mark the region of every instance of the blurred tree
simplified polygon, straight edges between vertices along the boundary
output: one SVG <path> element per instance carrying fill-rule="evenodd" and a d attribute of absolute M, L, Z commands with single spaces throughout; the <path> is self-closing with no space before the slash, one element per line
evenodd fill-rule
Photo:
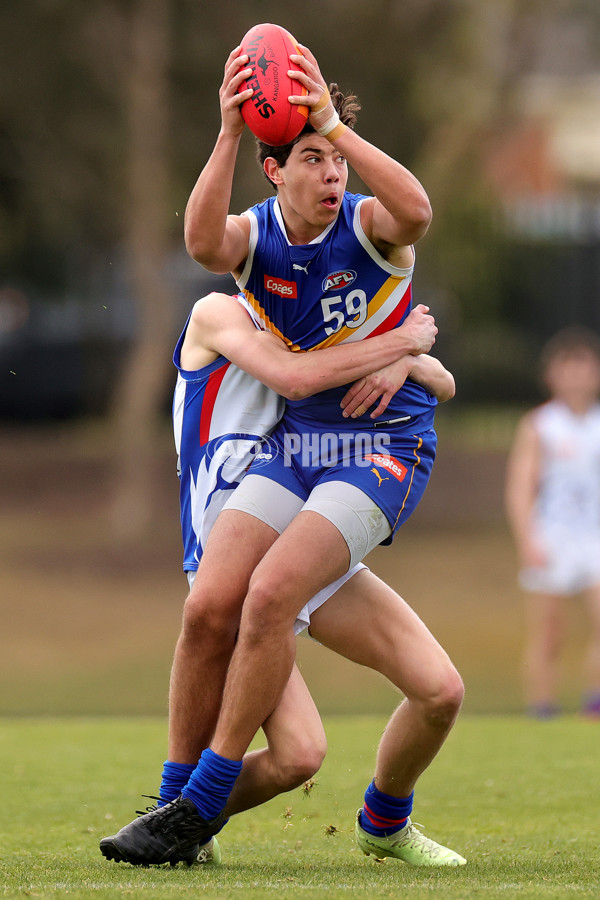
<path fill-rule="evenodd" d="M 169 117 L 168 69 L 171 50 L 171 33 L 169 25 L 169 0 L 134 0 L 125 23 L 128 51 L 124 58 L 124 79 L 127 114 L 127 160 L 128 188 L 125 212 L 124 240 L 137 319 L 136 339 L 131 348 L 127 367 L 116 387 L 112 413 L 116 441 L 113 516 L 114 527 L 122 537 L 135 536 L 151 523 L 154 513 L 153 494 L 149 487 L 157 481 L 153 471 L 167 375 L 171 370 L 174 300 L 166 276 L 166 266 L 170 243 L 167 212 L 171 191 L 168 147 Z"/>
<path fill-rule="evenodd" d="M 85 271 L 125 257 L 129 296 L 135 310 L 135 341 L 114 380 L 114 396 L 110 408 L 115 445 L 116 521 L 134 528 L 149 520 L 153 481 L 148 469 L 169 383 L 171 347 L 181 322 L 172 322 L 177 305 L 166 264 L 175 248 L 181 249 L 183 211 L 189 191 L 213 145 L 219 126 L 218 90 L 226 57 L 250 26 L 259 21 L 278 21 L 314 50 L 326 77 L 359 94 L 364 106 L 359 118 L 358 131 L 415 170 L 431 194 L 435 215 L 430 235 L 420 248 L 419 283 L 433 299 L 457 350 L 451 362 L 465 358 L 475 343 L 489 347 L 491 330 L 502 326 L 504 358 L 513 314 L 506 298 L 507 239 L 498 226 L 495 203 L 482 171 L 486 151 L 518 116 L 515 98 L 524 75 L 544 68 L 568 71 L 586 57 L 569 49 L 579 45 L 598 63 L 600 6 L 586 0 L 410 0 L 308 0 L 300 6 L 282 6 L 280 1 L 209 3 L 192 0 L 108 0 L 96 5 L 74 0 L 3 0 L 0 11 L 3 51 L 0 57 L 0 264 L 3 282 L 32 287 L 41 295 L 58 297 L 72 290 L 86 297 Z M 251 135 L 244 136 L 231 206 L 237 212 L 270 191 L 253 160 Z M 106 304 L 125 302 L 111 294 L 106 283 Z M 98 295 L 87 292 L 88 302 L 98 302 Z"/>
<path fill-rule="evenodd" d="M 114 465 L 110 525 L 122 536 L 134 534 L 151 522 L 157 431 L 161 424 L 174 330 L 174 304 L 165 273 L 168 255 L 173 246 L 172 221 L 168 214 L 172 191 L 169 145 L 169 68 L 171 49 L 170 0 L 119 0 L 89 7 L 69 0 L 38 0 L 26 18 L 16 2 L 2 6 L 0 25 L 7 40 L 0 103 L 6 130 L 2 136 L 7 149 L 0 177 L 6 186 L 0 214 L 11 226 L 2 229 L 0 250 L 4 271 L 47 295 L 67 291 L 72 260 L 95 252 L 125 256 L 127 278 L 136 318 L 135 337 L 117 380 L 110 412 Z"/>

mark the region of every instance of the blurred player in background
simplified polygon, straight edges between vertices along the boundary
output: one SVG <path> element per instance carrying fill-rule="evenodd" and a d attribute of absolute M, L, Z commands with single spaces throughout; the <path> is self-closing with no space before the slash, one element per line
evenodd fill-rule
<path fill-rule="evenodd" d="M 566 633 L 565 606 L 568 598 L 581 593 L 587 608 L 590 622 L 589 645 L 585 661 L 585 689 L 581 708 L 585 715 L 600 719 L 600 340 L 597 335 L 582 328 L 568 328 L 557 333 L 545 346 L 541 360 L 543 380 L 550 400 L 525 415 L 519 425 L 509 459 L 506 484 L 507 511 L 521 565 L 520 582 L 527 594 L 527 640 L 524 656 L 524 684 L 527 709 L 535 717 L 548 719 L 559 712 L 557 681 L 558 661 Z"/>

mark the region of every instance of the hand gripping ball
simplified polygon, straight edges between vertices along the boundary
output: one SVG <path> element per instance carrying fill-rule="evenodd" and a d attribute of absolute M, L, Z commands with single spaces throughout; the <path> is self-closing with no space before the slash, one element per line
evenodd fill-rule
<path fill-rule="evenodd" d="M 291 104 L 287 98 L 291 95 L 306 95 L 307 91 L 300 83 L 288 76 L 288 70 L 300 71 L 300 67 L 290 61 L 290 54 L 301 54 L 296 42 L 288 31 L 279 25 L 267 23 L 256 25 L 248 31 L 241 42 L 241 53 L 249 56 L 248 68 L 252 68 L 252 75 L 240 85 L 239 91 L 253 88 L 253 95 L 241 105 L 241 114 L 248 127 L 258 139 L 272 146 L 284 145 L 294 140 L 306 124 L 309 110 L 307 106 Z"/>

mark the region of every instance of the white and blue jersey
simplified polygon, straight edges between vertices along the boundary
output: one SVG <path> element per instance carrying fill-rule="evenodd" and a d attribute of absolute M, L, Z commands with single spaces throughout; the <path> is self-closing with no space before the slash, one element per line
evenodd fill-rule
<path fill-rule="evenodd" d="M 531 411 L 531 421 L 539 441 L 539 464 L 538 487 L 531 527 L 546 556 L 546 563 L 538 567 L 523 568 L 520 574 L 521 584 L 528 590 L 554 594 L 570 594 L 600 584 L 600 405 L 595 404 L 582 414 L 576 413 L 560 400 L 552 400 Z"/>
<path fill-rule="evenodd" d="M 360 220 L 360 208 L 366 197 L 346 192 L 337 219 L 308 245 L 293 245 L 289 242 L 277 198 L 270 198 L 245 212 L 250 221 L 249 255 L 237 283 L 241 290 L 239 298 L 260 328 L 274 332 L 293 351 L 310 351 L 372 337 L 400 326 L 411 310 L 411 285 L 414 266 L 401 269 L 390 264 L 367 238 Z M 421 386 L 408 380 L 390 402 L 385 414 L 374 422 L 367 413 L 358 419 L 343 418 L 340 402 L 349 386 L 326 390 L 303 400 L 290 400 L 270 443 L 278 448 L 271 466 L 262 465 L 259 471 L 303 497 L 321 480 L 348 480 L 369 495 L 386 515 L 393 532 L 410 515 L 425 489 L 435 454 L 436 437 L 433 428 L 436 399 Z"/>
<path fill-rule="evenodd" d="M 173 403 L 173 423 L 180 481 L 180 509 L 184 556 L 183 568 L 185 572 L 196 571 L 209 533 L 226 500 L 238 484 L 261 447 L 263 438 L 270 434 L 282 415 L 284 400 L 264 385 L 220 356 L 212 363 L 196 371 L 183 370 L 180 360 L 181 348 L 188 327 L 187 322 L 175 348 L 173 360 L 178 372 Z"/>
<path fill-rule="evenodd" d="M 531 417 L 540 445 L 540 460 L 539 483 L 534 515 L 536 526 L 545 532 L 550 532 L 579 541 L 589 534 L 600 537 L 600 404 L 594 404 L 584 413 L 576 413 L 560 400 L 552 400 L 532 410 Z"/>

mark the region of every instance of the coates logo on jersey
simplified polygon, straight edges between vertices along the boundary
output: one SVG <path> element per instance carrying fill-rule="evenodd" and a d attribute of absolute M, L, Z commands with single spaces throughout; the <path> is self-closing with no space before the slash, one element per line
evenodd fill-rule
<path fill-rule="evenodd" d="M 264 275 L 264 285 L 266 290 L 279 295 L 283 298 L 297 299 L 297 287 L 296 282 L 286 280 L 268 275 Z"/>
<path fill-rule="evenodd" d="M 387 471 L 402 483 L 408 471 L 407 467 L 392 456 L 381 454 L 369 454 L 364 459 L 371 461 L 376 468 Z M 379 485 L 381 486 L 381 481 L 386 479 L 381 479 L 378 472 L 377 474 L 380 479 Z"/>
<path fill-rule="evenodd" d="M 324 280 L 322 286 L 323 293 L 334 289 L 342 289 L 347 287 L 355 281 L 357 277 L 356 273 L 352 270 L 346 270 L 329 274 Z"/>

